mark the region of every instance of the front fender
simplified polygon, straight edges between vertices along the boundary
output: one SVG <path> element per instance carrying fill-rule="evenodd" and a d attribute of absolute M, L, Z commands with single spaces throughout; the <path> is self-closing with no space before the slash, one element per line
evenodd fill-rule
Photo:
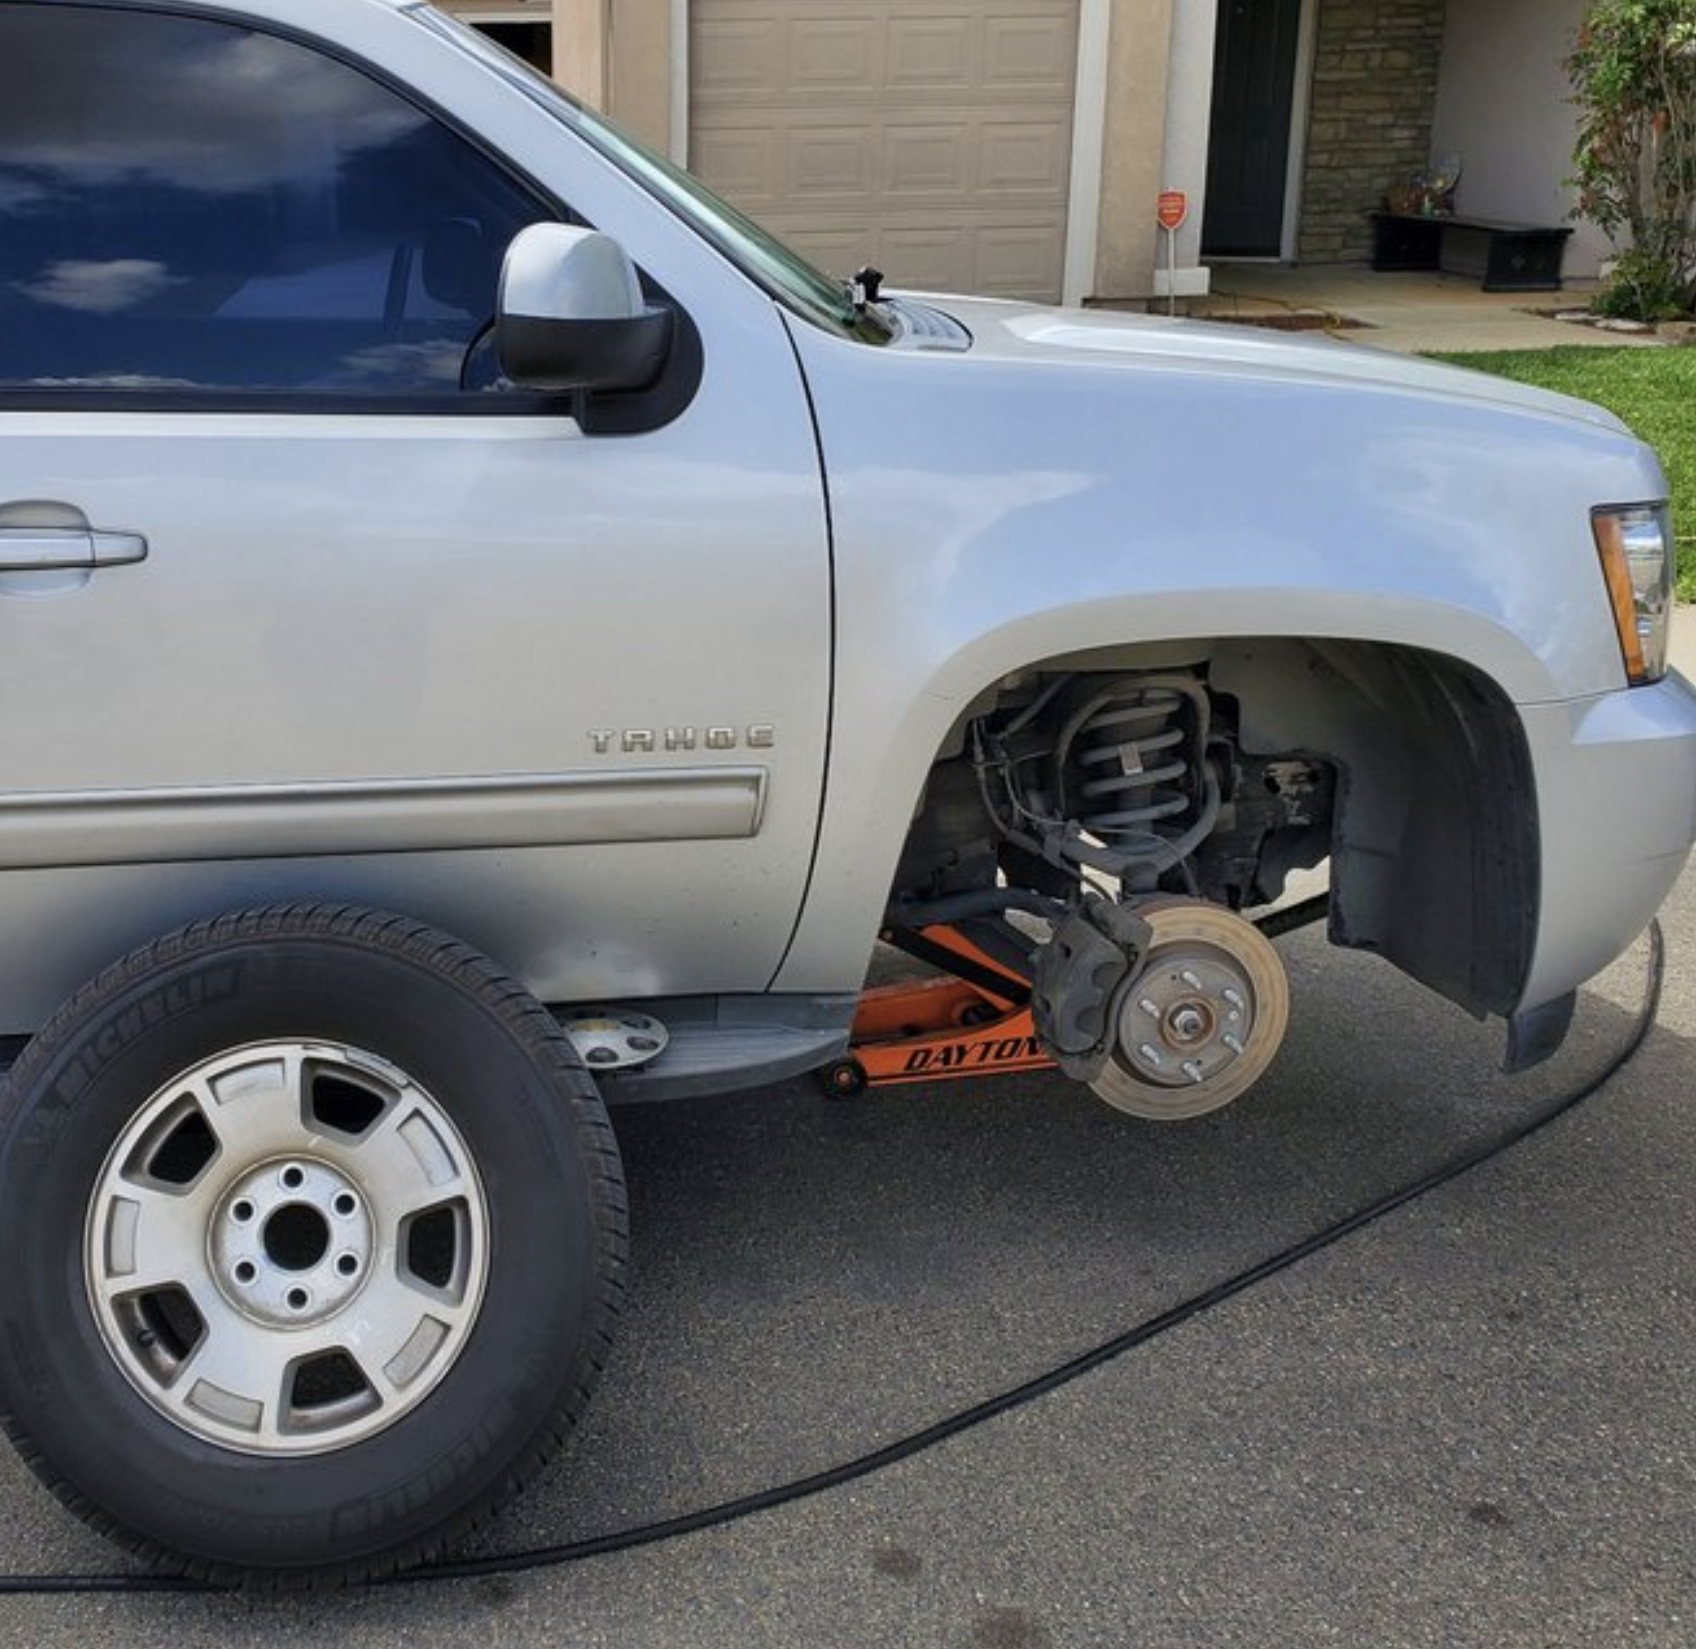
<path fill-rule="evenodd" d="M 794 990 L 853 989 L 864 967 L 915 802 L 941 742 L 974 698 L 1007 673 L 1090 648 L 1245 636 L 1349 639 L 1422 649 L 1466 663 L 1521 707 L 1615 691 L 1624 679 L 1588 521 L 1594 504 L 1662 496 L 1665 483 L 1648 449 L 1602 425 L 1395 385 L 1205 363 L 930 354 L 869 348 L 794 328 L 812 393 L 831 498 L 837 597 L 835 703 L 830 770 L 815 873 L 795 939 L 775 985 Z"/>

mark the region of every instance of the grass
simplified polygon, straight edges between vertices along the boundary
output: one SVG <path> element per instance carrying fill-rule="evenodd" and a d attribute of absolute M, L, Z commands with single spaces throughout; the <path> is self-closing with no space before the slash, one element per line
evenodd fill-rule
<path fill-rule="evenodd" d="M 1678 546 L 1678 592 L 1680 600 L 1696 602 L 1696 348 L 1593 348 L 1568 346 L 1549 349 L 1448 354 L 1437 358 L 1595 402 L 1615 413 L 1638 435 L 1656 448 L 1671 485 Z"/>

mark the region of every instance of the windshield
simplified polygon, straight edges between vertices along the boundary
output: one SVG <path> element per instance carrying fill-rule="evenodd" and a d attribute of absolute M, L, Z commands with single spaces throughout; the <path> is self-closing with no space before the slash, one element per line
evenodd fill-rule
<path fill-rule="evenodd" d="M 432 7 L 420 5 L 411 14 L 484 62 L 530 99 L 588 141 L 767 290 L 801 314 L 835 331 L 879 343 L 888 341 L 894 330 L 875 305 L 856 305 L 846 284 L 825 274 L 676 164 L 574 99 L 551 80 L 483 34 Z"/>

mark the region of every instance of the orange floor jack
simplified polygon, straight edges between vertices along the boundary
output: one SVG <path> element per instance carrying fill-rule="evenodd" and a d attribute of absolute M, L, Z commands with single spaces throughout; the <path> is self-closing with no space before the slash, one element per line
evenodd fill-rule
<path fill-rule="evenodd" d="M 984 952 L 951 926 L 934 926 L 907 933 L 887 933 L 883 936 L 911 955 L 945 970 L 946 976 L 871 988 L 864 992 L 854 1020 L 849 1054 L 819 1073 L 827 1093 L 846 1099 L 874 1086 L 935 1081 L 1049 1068 L 1054 1064 L 1038 1044 L 1032 1019 L 1029 982 Z"/>
<path fill-rule="evenodd" d="M 1053 1062 L 1037 1041 L 1030 1004 L 1030 981 L 992 957 L 952 926 L 938 925 L 915 930 L 887 930 L 881 937 L 913 956 L 942 970 L 942 977 L 869 988 L 863 993 L 853 1022 L 849 1053 L 818 1073 L 826 1092 L 834 1097 L 849 1098 L 871 1087 L 928 1082 L 1052 1068 Z M 1330 896 L 1324 893 L 1259 914 L 1253 923 L 1270 940 L 1326 918 Z"/>

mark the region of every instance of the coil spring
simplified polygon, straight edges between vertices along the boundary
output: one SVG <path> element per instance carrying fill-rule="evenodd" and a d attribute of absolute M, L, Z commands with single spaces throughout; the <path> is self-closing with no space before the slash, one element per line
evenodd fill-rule
<path fill-rule="evenodd" d="M 1135 856 L 1139 845 L 1159 851 L 1189 836 L 1204 806 L 1205 784 L 1202 769 L 1208 710 L 1204 693 L 1191 682 L 1121 682 L 1093 698 L 1069 723 L 1059 753 L 1063 773 L 1069 759 L 1077 772 L 1075 817 L 1082 828 L 1097 839 Z"/>

